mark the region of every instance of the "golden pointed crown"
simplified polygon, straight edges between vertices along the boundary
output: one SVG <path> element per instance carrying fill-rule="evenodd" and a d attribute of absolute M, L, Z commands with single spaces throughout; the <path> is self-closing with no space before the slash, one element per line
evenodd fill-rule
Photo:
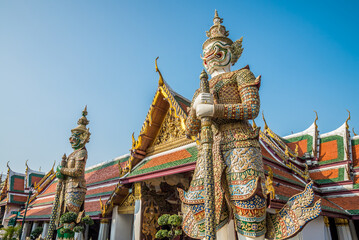
<path fill-rule="evenodd" d="M 224 26 L 220 24 L 223 23 L 223 19 L 218 16 L 218 13 L 216 9 L 215 11 L 215 15 L 213 19 L 213 25 L 208 32 L 207 30 L 206 33 L 206 34 L 208 38 L 203 44 L 203 49 L 207 47 L 208 44 L 216 40 L 220 40 L 232 45 L 233 41 L 229 38 L 228 37 L 229 33 Z"/>
<path fill-rule="evenodd" d="M 89 123 L 89 122 L 86 117 L 88 113 L 87 110 L 87 106 L 85 106 L 84 110 L 82 112 L 82 117 L 78 120 L 77 124 L 79 125 L 77 127 L 71 130 L 71 132 L 78 131 L 76 132 L 80 132 L 82 133 L 88 130 L 86 127 Z"/>

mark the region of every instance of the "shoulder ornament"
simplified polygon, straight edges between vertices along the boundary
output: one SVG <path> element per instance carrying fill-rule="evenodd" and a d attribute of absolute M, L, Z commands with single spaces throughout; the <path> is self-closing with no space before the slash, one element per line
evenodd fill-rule
<path fill-rule="evenodd" d="M 262 76 L 258 76 L 256 79 L 254 75 L 249 69 L 245 68 L 243 69 L 242 69 L 237 72 L 237 76 L 236 76 L 239 89 L 250 86 L 257 86 L 259 90 L 260 85 L 261 77 Z"/>
<path fill-rule="evenodd" d="M 76 153 L 75 159 L 78 160 L 83 160 L 87 158 L 87 151 L 86 149 L 82 149 Z"/>

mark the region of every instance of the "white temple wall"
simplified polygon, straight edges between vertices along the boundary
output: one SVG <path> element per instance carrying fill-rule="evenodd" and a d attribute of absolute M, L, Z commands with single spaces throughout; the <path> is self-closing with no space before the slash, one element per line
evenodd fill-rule
<path fill-rule="evenodd" d="M 132 239 L 134 216 L 133 214 L 119 214 L 118 211 L 118 206 L 117 206 L 113 208 L 112 216 L 111 231 L 110 236 L 110 240 L 128 240 Z"/>
<path fill-rule="evenodd" d="M 319 240 L 326 240 L 326 234 L 325 236 L 326 228 L 324 221 L 323 216 L 319 216 L 319 217 L 313 220 L 306 225 L 302 231 L 303 240 L 308 240 L 312 239 Z"/>

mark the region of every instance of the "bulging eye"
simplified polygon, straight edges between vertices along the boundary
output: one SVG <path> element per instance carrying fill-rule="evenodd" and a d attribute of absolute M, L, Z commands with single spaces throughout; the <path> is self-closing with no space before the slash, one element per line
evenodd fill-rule
<path fill-rule="evenodd" d="M 221 58 L 222 57 L 222 53 L 217 53 L 216 56 L 217 58 Z"/>

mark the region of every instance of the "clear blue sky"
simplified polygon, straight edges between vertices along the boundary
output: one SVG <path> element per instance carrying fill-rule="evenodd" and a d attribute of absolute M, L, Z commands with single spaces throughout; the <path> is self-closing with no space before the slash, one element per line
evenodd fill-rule
<path fill-rule="evenodd" d="M 202 63 L 200 57 L 202 44 L 206 38 L 205 33 L 212 24 L 214 9 L 218 10 L 233 41 L 243 36 L 244 53 L 233 69 L 237 69 L 249 64 L 255 75 L 262 75 L 261 97 L 262 109 L 271 128 L 282 136 L 303 130 L 310 126 L 315 117 L 314 110 L 319 114 L 318 128 L 322 133 L 334 130 L 342 124 L 347 117 L 346 108 L 352 112 L 352 120 L 348 123 L 359 131 L 359 109 L 357 101 L 359 89 L 359 38 L 358 1 L 251 1 L 90 1 L 86 0 L 68 1 L 8 1 L 0 1 L 0 81 L 1 85 L 0 104 L 0 171 L 6 172 L 6 161 L 16 171 L 24 172 L 25 159 L 29 159 L 29 166 L 34 169 L 42 168 L 47 171 L 55 160 L 59 162 L 64 152 L 72 152 L 68 140 L 71 128 L 75 127 L 84 105 L 88 105 L 90 127 L 92 134 L 88 149 L 89 153 L 88 166 L 126 154 L 130 148 L 132 131 L 138 135 L 157 87 L 158 76 L 154 68 L 154 59 L 159 56 L 159 67 L 164 77 L 173 89 L 188 98 L 192 98 L 192 94 L 199 85 L 198 77 L 202 69 Z M 257 123 L 262 126 L 262 121 L 258 118 Z"/>

